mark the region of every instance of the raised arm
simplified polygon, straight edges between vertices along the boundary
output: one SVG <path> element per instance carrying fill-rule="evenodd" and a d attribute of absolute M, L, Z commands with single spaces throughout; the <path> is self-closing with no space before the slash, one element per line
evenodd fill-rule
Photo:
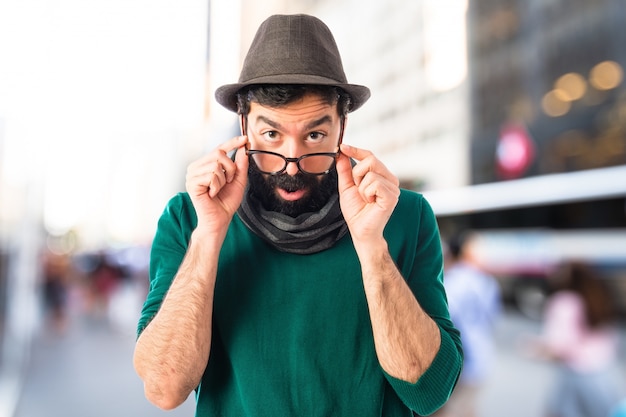
<path fill-rule="evenodd" d="M 400 192 L 397 178 L 378 160 L 369 151 L 342 145 L 342 154 L 337 165 L 339 176 L 339 188 L 342 211 L 347 222 L 361 264 L 364 286 L 370 314 L 376 351 L 382 368 L 391 376 L 414 384 L 432 363 L 439 349 L 441 337 L 437 324 L 425 313 L 400 273 L 389 253 L 387 242 L 383 236 L 384 229 L 397 203 Z M 348 157 L 356 159 L 358 163 L 352 168 Z"/>
<path fill-rule="evenodd" d="M 137 341 L 134 354 L 134 367 L 144 383 L 145 396 L 153 403 L 163 409 L 172 409 L 181 404 L 198 385 L 208 361 L 211 343 L 213 296 L 220 250 L 230 222 L 242 199 L 247 177 L 247 159 L 242 148 L 246 140 L 245 135 L 232 139 L 188 167 L 186 187 L 197 215 L 198 223 L 192 234 L 185 256 L 157 313 L 143 331 Z M 241 149 L 233 162 L 226 154 L 232 149 Z"/>

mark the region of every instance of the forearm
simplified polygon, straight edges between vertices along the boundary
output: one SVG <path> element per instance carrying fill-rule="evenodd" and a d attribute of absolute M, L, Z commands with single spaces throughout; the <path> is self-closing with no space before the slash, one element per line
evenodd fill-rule
<path fill-rule="evenodd" d="M 164 409 L 171 409 L 183 403 L 190 393 L 199 383 L 207 363 L 211 344 L 213 297 L 219 250 L 222 241 L 211 239 L 201 239 L 196 230 L 192 236 L 187 253 L 164 299 L 158 312 L 139 337 L 135 348 L 134 361 L 135 369 L 143 381 L 146 396 L 151 402 Z"/>
<path fill-rule="evenodd" d="M 439 349 L 441 338 L 438 326 L 421 307 L 391 258 L 385 240 L 381 239 L 378 243 L 369 243 L 358 248 L 362 269 L 364 286 L 370 314 L 376 351 L 382 368 L 390 375 L 414 384 L 431 364 Z"/>

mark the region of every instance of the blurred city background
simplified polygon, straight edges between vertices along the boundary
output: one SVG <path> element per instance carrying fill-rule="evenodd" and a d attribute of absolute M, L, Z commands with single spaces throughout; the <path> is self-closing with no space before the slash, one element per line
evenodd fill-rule
<path fill-rule="evenodd" d="M 371 87 L 372 99 L 350 117 L 345 142 L 373 150 L 400 179 L 404 187 L 424 192 L 436 212 L 444 241 L 465 229 L 476 231 L 480 264 L 498 279 L 506 309 L 496 325 L 496 367 L 479 399 L 482 417 L 540 417 L 555 365 L 527 356 L 519 345 L 541 330 L 541 318 L 557 267 L 572 259 L 592 265 L 616 297 L 622 320 L 626 315 L 626 66 L 625 0 L 394 0 L 364 3 L 356 0 L 90 0 L 7 0 L 0 2 L 0 417 L 143 415 L 166 414 L 147 403 L 132 367 L 134 328 L 147 287 L 148 252 L 159 215 L 170 197 L 183 189 L 187 163 L 237 133 L 237 118 L 213 101 L 215 87 L 236 81 L 244 54 L 260 22 L 273 13 L 310 13 L 322 18 L 335 34 L 349 81 Z M 168 415 L 193 416 L 192 399 Z M 626 356 L 622 343 L 619 367 L 626 373 Z"/>

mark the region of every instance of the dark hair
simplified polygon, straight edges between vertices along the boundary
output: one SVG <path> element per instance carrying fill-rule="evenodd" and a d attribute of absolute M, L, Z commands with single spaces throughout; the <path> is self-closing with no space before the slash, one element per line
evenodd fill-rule
<path fill-rule="evenodd" d="M 572 261 L 562 266 L 560 273 L 564 274 L 564 289 L 568 289 L 577 293 L 582 297 L 585 305 L 587 323 L 592 327 L 596 327 L 613 322 L 617 319 L 617 310 L 615 301 L 605 279 L 589 265 L 582 262 Z"/>
<path fill-rule="evenodd" d="M 463 254 L 463 250 L 467 247 L 469 242 L 473 235 L 473 232 L 470 230 L 462 230 L 455 233 L 447 239 L 447 246 L 448 252 L 452 260 L 459 260 Z"/>
<path fill-rule="evenodd" d="M 337 104 L 338 116 L 345 117 L 350 107 L 351 100 L 349 95 L 342 89 L 338 87 L 321 85 L 259 84 L 245 87 L 237 93 L 238 111 L 239 114 L 248 115 L 250 108 L 250 102 L 255 102 L 265 106 L 274 107 L 279 107 L 287 105 L 301 98 L 310 93 L 317 95 L 323 99 L 327 104 Z"/>
<path fill-rule="evenodd" d="M 463 245 L 463 241 L 461 236 L 457 235 L 455 235 L 448 240 L 447 245 L 449 253 L 451 257 L 451 259 L 456 260 L 460 257 L 461 252 Z"/>

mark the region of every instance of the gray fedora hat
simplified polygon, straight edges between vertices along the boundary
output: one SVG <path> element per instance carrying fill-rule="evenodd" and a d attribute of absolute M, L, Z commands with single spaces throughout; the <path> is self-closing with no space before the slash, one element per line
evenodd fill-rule
<path fill-rule="evenodd" d="M 220 86 L 215 93 L 216 101 L 231 111 L 237 112 L 237 92 L 243 87 L 255 84 L 307 84 L 337 86 L 346 91 L 351 96 L 351 105 L 348 111 L 354 111 L 364 104 L 370 96 L 370 91 L 366 86 L 348 84 L 337 45 L 329 28 L 319 19 L 310 15 L 299 14 L 295 15 L 274 15 L 269 17 L 259 27 L 244 61 L 238 83 Z"/>

